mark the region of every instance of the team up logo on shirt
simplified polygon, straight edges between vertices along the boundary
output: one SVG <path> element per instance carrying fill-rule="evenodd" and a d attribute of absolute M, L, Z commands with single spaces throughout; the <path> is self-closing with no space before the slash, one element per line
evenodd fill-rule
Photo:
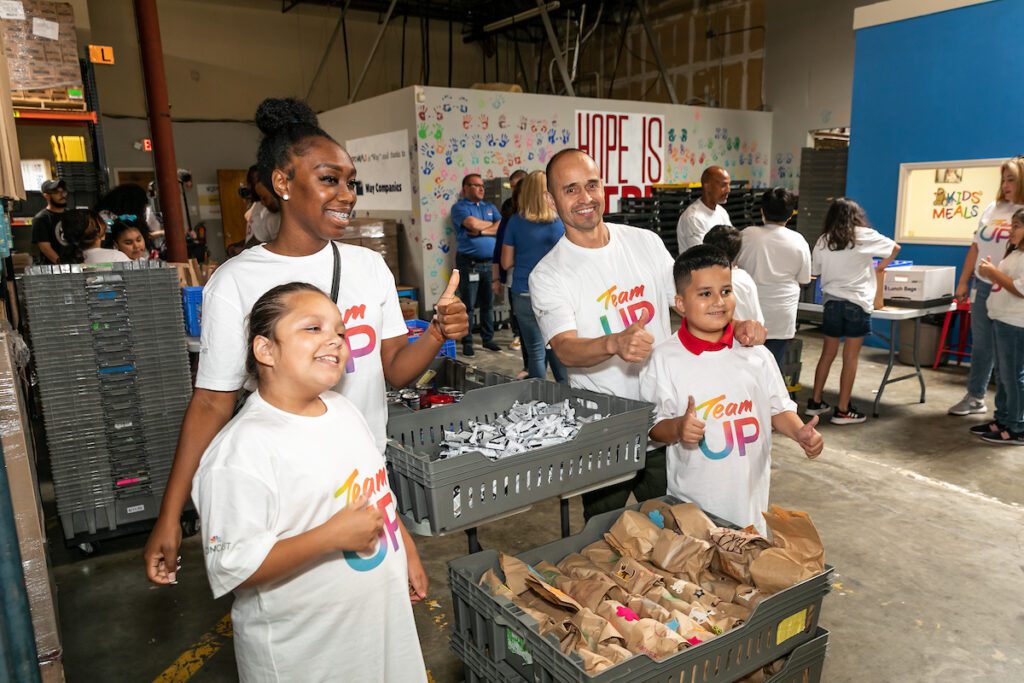
<path fill-rule="evenodd" d="M 377 343 L 377 335 L 373 326 L 369 324 L 358 324 L 350 325 L 350 321 L 356 321 L 364 319 L 366 315 L 366 303 L 346 308 L 342 315 L 346 330 L 346 337 L 350 352 L 346 365 L 346 373 L 355 373 L 355 359 L 369 355 L 375 350 Z"/>
<path fill-rule="evenodd" d="M 1011 221 L 999 219 L 980 227 L 977 234 L 980 241 L 997 243 L 1008 241 L 1011 230 Z"/>
<path fill-rule="evenodd" d="M 712 460 L 720 460 L 726 458 L 737 448 L 740 457 L 745 456 L 747 445 L 755 442 L 760 438 L 761 432 L 759 421 L 753 414 L 753 402 L 749 399 L 738 402 L 727 400 L 727 395 L 723 394 L 706 400 L 695 407 L 696 415 L 708 425 L 704 436 L 699 445 L 700 449 L 705 456 Z M 724 445 L 718 450 L 712 450 L 707 441 L 711 431 L 710 419 L 721 424 Z M 717 437 L 713 441 L 718 442 Z"/>
<path fill-rule="evenodd" d="M 390 546 L 397 552 L 399 548 L 399 525 L 397 514 L 393 517 L 389 515 L 388 507 L 392 505 L 393 497 L 388 483 L 386 467 L 382 466 L 374 475 L 360 478 L 360 470 L 355 468 L 340 487 L 333 493 L 336 499 L 344 496 L 346 507 L 362 495 L 366 495 L 372 504 L 378 507 L 384 519 L 384 527 L 380 535 L 377 553 L 365 558 L 357 552 L 344 551 L 346 561 L 352 569 L 363 572 L 370 571 L 377 567 L 384 561 Z M 374 503 L 373 497 L 383 493 Z"/>
<path fill-rule="evenodd" d="M 601 304 L 607 313 L 601 316 L 600 321 L 605 334 L 613 334 L 609 317 L 614 318 L 616 311 L 625 329 L 638 320 L 642 311 L 647 311 L 647 321 L 653 321 L 655 313 L 655 308 L 651 303 L 643 299 L 645 287 L 642 283 L 631 288 L 620 289 L 617 284 L 613 284 L 596 298 L 597 302 Z"/>

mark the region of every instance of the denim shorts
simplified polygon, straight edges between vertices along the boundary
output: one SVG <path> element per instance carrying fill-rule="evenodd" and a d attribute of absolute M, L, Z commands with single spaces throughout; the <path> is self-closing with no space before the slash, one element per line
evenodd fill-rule
<path fill-rule="evenodd" d="M 824 305 L 822 331 L 825 336 L 836 338 L 857 338 L 866 336 L 871 333 L 870 315 L 857 304 L 842 300 L 829 300 Z"/>

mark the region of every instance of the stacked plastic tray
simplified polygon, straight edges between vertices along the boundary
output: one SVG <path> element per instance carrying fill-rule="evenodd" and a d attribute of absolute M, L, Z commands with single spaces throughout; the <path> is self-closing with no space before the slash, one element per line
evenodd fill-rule
<path fill-rule="evenodd" d="M 826 564 L 825 571 L 767 598 L 754 609 L 746 623 L 713 640 L 658 661 L 641 654 L 591 677 L 586 674 L 578 654 L 563 654 L 554 635 L 540 636 L 534 619 L 504 597 L 494 597 L 478 582 L 487 569 L 500 570 L 497 551 L 486 550 L 448 562 L 449 580 L 453 596 L 452 650 L 466 663 L 467 681 L 532 681 L 548 683 L 630 683 L 634 681 L 676 681 L 680 683 L 730 683 L 780 659 L 788 659 L 782 670 L 767 679 L 771 683 L 816 683 L 820 681 L 827 648 L 828 630 L 817 627 L 823 600 L 830 591 L 833 568 Z M 623 511 L 617 510 L 592 517 L 582 533 L 550 543 L 516 556 L 531 566 L 543 561 L 554 563 L 602 538 Z M 729 522 L 711 516 L 719 525 L 733 527 Z M 670 504 L 680 501 L 665 497 Z M 625 509 L 639 509 L 638 504 Z"/>
<path fill-rule="evenodd" d="M 29 268 L 22 281 L 54 480 L 56 503 L 66 540 L 88 535 L 108 535 L 123 525 L 155 519 L 171 465 L 181 421 L 192 391 L 176 271 L 157 263 L 116 264 L 114 270 L 96 271 L 76 266 L 44 266 Z"/>
<path fill-rule="evenodd" d="M 630 477 L 645 466 L 647 437 L 652 421 L 652 404 L 591 392 L 541 380 L 525 380 L 479 388 L 466 392 L 460 403 L 406 414 L 391 414 L 387 427 L 388 437 L 386 456 L 395 503 L 408 528 L 421 535 L 441 535 L 480 524 L 522 510 L 543 499 L 590 489 Z M 465 429 L 470 421 L 491 422 L 515 404 L 536 400 L 551 404 L 567 400 L 580 416 L 601 414 L 604 418 L 584 425 L 572 440 L 493 461 L 477 451 L 446 459 L 436 458 L 445 430 Z"/>

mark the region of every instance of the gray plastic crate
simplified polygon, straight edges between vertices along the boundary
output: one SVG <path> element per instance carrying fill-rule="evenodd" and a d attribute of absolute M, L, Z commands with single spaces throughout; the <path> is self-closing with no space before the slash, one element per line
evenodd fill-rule
<path fill-rule="evenodd" d="M 499 373 L 483 370 L 454 359 L 442 356 L 434 359 L 429 368 L 437 373 L 432 382 L 435 387 L 449 387 L 464 393 L 479 388 L 507 383 L 515 380 L 508 376 Z M 414 412 L 403 404 L 388 404 L 389 419 L 395 415 L 408 414 Z M 411 382 L 409 388 L 414 387 Z"/>
<path fill-rule="evenodd" d="M 389 441 L 386 450 L 390 479 L 399 513 L 409 519 L 416 533 L 437 535 L 476 525 L 525 508 L 543 499 L 584 490 L 631 475 L 645 466 L 647 437 L 652 421 L 652 404 L 600 394 L 541 380 L 525 380 L 468 391 L 460 403 L 391 417 L 387 427 Z M 469 421 L 490 422 L 514 404 L 535 400 L 553 403 L 568 400 L 580 416 L 602 413 L 605 419 L 583 425 L 574 440 L 493 461 L 477 451 L 442 460 L 430 460 L 437 455 L 444 430 L 463 429 Z"/>
<path fill-rule="evenodd" d="M 453 618 L 452 631 L 496 663 L 505 663 L 528 681 L 569 683 L 622 683 L 638 681 L 671 680 L 680 683 L 730 683 L 788 654 L 815 636 L 823 598 L 831 589 L 832 567 L 827 565 L 824 572 L 776 594 L 759 604 L 744 625 L 699 646 L 687 649 L 659 662 L 641 654 L 593 677 L 587 675 L 578 656 L 563 655 L 554 636 L 541 637 L 537 631 L 537 622 L 507 599 L 492 596 L 478 582 L 487 569 L 500 570 L 497 551 L 486 550 L 449 562 L 449 582 L 453 596 Z M 518 555 L 519 559 L 531 565 L 544 561 L 554 563 L 602 538 L 622 513 L 619 509 L 593 517 L 580 534 L 553 542 Z M 731 523 L 711 516 L 719 525 L 734 527 Z M 678 500 L 665 497 L 666 502 L 673 504 Z M 638 504 L 624 509 L 639 509 Z"/>
<path fill-rule="evenodd" d="M 819 626 L 813 637 L 808 641 L 798 646 L 788 655 L 782 669 L 766 679 L 764 683 L 820 683 L 828 647 L 829 631 Z M 451 633 L 450 648 L 464 662 L 465 678 L 466 683 L 527 683 L 526 679 L 504 662 L 492 662 L 485 653 L 480 651 L 458 633 Z M 674 678 L 670 680 L 686 681 L 684 677 Z"/>

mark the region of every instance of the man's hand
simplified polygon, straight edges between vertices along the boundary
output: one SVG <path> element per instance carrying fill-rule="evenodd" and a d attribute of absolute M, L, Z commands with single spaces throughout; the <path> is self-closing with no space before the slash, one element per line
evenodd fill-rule
<path fill-rule="evenodd" d="M 452 273 L 447 287 L 434 308 L 435 313 L 434 320 L 442 336 L 446 339 L 461 339 L 469 333 L 469 321 L 466 306 L 456 295 L 460 280 L 460 273 L 456 268 Z"/>
<path fill-rule="evenodd" d="M 636 321 L 622 332 L 609 335 L 607 339 L 608 353 L 618 356 L 628 363 L 643 363 L 651 353 L 655 338 L 644 328 L 648 320 L 648 312 L 644 310 Z"/>
<path fill-rule="evenodd" d="M 679 425 L 679 438 L 680 442 L 687 446 L 692 447 L 696 446 L 703 440 L 705 433 L 705 422 L 699 419 L 696 412 L 694 399 L 692 395 L 688 397 L 688 403 L 687 410 L 681 418 Z"/>
<path fill-rule="evenodd" d="M 497 277 L 492 280 L 492 291 L 495 296 L 501 296 L 503 289 L 503 285 Z"/>
<path fill-rule="evenodd" d="M 762 324 L 754 320 L 736 322 L 734 326 L 734 338 L 743 346 L 752 346 L 763 345 L 767 337 L 767 330 Z"/>
<path fill-rule="evenodd" d="M 823 437 L 815 428 L 819 421 L 819 416 L 814 416 L 805 425 L 798 430 L 796 439 L 809 459 L 815 459 L 820 455 L 823 449 L 824 443 Z"/>

